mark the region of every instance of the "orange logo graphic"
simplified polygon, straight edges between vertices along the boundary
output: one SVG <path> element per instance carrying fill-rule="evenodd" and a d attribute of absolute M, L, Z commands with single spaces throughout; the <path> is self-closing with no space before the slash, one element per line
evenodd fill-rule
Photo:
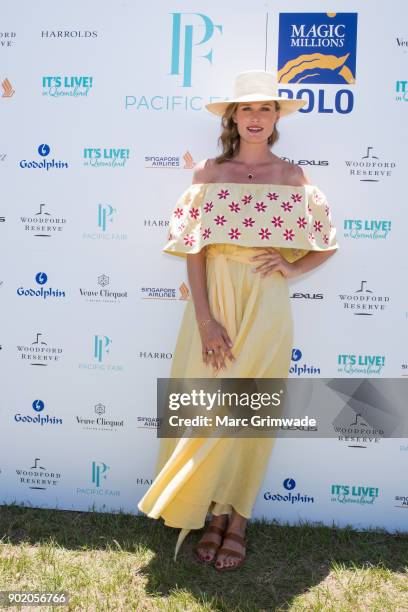
<path fill-rule="evenodd" d="M 188 300 L 190 296 L 190 292 L 186 284 L 184 282 L 179 286 L 180 295 L 179 299 L 182 300 Z"/>
<path fill-rule="evenodd" d="M 184 169 L 191 169 L 195 166 L 193 158 L 190 152 L 188 151 L 183 155 L 184 165 Z"/>
<path fill-rule="evenodd" d="M 2 82 L 2 86 L 3 92 L 2 97 L 6 98 L 10 98 L 14 95 L 15 91 L 12 87 L 12 86 L 8 78 L 7 78 Z"/>

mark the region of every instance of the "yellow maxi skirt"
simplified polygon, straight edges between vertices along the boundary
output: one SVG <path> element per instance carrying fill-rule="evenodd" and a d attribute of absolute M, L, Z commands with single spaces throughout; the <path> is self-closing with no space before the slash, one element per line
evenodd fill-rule
<path fill-rule="evenodd" d="M 206 246 L 207 289 L 211 313 L 226 329 L 233 343 L 232 350 L 236 361 L 226 360 L 227 368 L 216 371 L 203 363 L 201 339 L 195 316 L 193 300 L 189 300 L 186 306 L 174 354 L 170 376 L 174 378 L 287 378 L 289 370 L 293 336 L 293 323 L 287 279 L 279 272 L 263 277 L 251 269 L 260 263 L 251 262 L 250 258 L 259 253 L 259 249 L 221 244 Z M 139 509 L 153 519 L 163 517 L 165 525 L 181 529 L 175 551 L 175 558 L 183 540 L 190 530 L 203 527 L 208 512 L 217 515 L 229 513 L 234 509 L 243 516 L 249 518 L 267 467 L 275 438 L 216 438 L 161 438 L 154 482 L 137 505 Z"/>

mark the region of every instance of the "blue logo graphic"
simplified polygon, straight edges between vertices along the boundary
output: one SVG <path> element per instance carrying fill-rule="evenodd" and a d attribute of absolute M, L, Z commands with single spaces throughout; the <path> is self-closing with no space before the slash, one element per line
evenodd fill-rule
<path fill-rule="evenodd" d="M 48 279 L 47 274 L 43 272 L 40 272 L 36 274 L 35 279 L 38 284 L 42 285 L 46 283 Z"/>
<path fill-rule="evenodd" d="M 112 342 L 110 338 L 106 336 L 102 336 L 94 335 L 94 358 L 101 362 L 102 362 L 104 353 L 109 353 L 109 346 Z"/>
<path fill-rule="evenodd" d="M 32 405 L 33 409 L 37 412 L 41 412 L 44 409 L 45 405 L 43 401 L 37 399 L 36 401 L 35 399 Z"/>
<path fill-rule="evenodd" d="M 295 362 L 300 360 L 302 356 L 302 351 L 301 353 L 300 349 L 294 348 L 292 351 L 292 358 L 291 356 L 292 361 L 296 361 Z"/>
<path fill-rule="evenodd" d="M 210 40 L 214 34 L 215 28 L 222 34 L 222 26 L 214 24 L 208 16 L 201 13 L 172 13 L 173 20 L 172 27 L 171 75 L 182 75 L 182 87 L 191 87 L 192 83 L 192 74 L 193 52 L 194 47 L 199 47 L 206 44 Z M 192 15 L 198 16 L 202 22 L 195 25 L 189 23 L 182 28 L 182 14 L 191 16 Z M 204 48 L 204 54 L 199 56 L 207 60 L 211 65 L 212 61 L 213 48 L 208 50 Z M 201 36 L 200 40 L 195 40 L 194 32 L 199 32 Z"/>
<path fill-rule="evenodd" d="M 106 472 L 110 469 L 108 465 L 107 465 L 103 462 L 97 462 L 93 461 L 92 464 L 92 482 L 97 486 L 95 487 L 100 487 L 101 478 L 107 479 L 107 477 Z"/>
<path fill-rule="evenodd" d="M 41 144 L 38 148 L 38 151 L 39 155 L 44 157 L 49 155 L 50 151 L 50 149 L 49 145 L 45 144 Z"/>
<path fill-rule="evenodd" d="M 288 478 L 284 480 L 283 483 L 284 488 L 288 490 L 292 490 L 296 487 L 296 483 L 294 479 L 292 478 Z"/>
<path fill-rule="evenodd" d="M 278 82 L 283 83 L 333 83 L 350 85 L 355 83 L 356 71 L 357 13 L 280 13 L 279 20 Z"/>
<path fill-rule="evenodd" d="M 114 214 L 117 210 L 110 205 L 106 205 L 98 204 L 98 226 L 103 230 L 101 231 L 106 231 L 107 226 L 107 222 L 112 223 Z"/>

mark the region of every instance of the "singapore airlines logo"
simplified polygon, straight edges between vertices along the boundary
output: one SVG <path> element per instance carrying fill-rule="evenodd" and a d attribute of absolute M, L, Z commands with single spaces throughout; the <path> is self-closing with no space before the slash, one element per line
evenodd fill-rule
<path fill-rule="evenodd" d="M 14 95 L 15 91 L 12 86 L 8 78 L 7 78 L 2 81 L 2 91 L 3 89 L 2 97 L 5 98 L 10 98 Z"/>
<path fill-rule="evenodd" d="M 355 83 L 356 71 L 357 13 L 280 13 L 279 21 L 278 79 L 280 83 L 333 83 L 350 85 Z"/>
<path fill-rule="evenodd" d="M 211 65 L 213 58 L 213 48 L 208 48 L 207 43 L 213 38 L 216 28 L 222 35 L 222 25 L 216 24 L 206 15 L 202 13 L 172 13 L 172 39 L 171 62 L 171 75 L 177 75 L 182 77 L 182 87 L 192 87 L 193 58 L 197 50 L 205 52 L 197 57 L 206 59 Z"/>

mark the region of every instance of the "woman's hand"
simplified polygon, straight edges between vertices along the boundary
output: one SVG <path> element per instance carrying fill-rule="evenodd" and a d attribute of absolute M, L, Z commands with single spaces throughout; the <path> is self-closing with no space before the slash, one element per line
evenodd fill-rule
<path fill-rule="evenodd" d="M 230 349 L 233 344 L 225 328 L 214 319 L 202 322 L 202 324 L 198 321 L 202 344 L 202 354 L 203 360 L 206 365 L 211 365 L 216 370 L 221 367 L 226 369 L 225 357 L 229 358 L 232 361 L 236 360 Z"/>
<path fill-rule="evenodd" d="M 251 261 L 260 264 L 251 271 L 255 272 L 259 272 L 262 278 L 276 272 L 281 272 L 282 275 L 287 278 L 292 278 L 298 275 L 296 264 L 287 262 L 277 250 L 273 248 L 264 248 L 260 254 L 251 258 Z"/>

